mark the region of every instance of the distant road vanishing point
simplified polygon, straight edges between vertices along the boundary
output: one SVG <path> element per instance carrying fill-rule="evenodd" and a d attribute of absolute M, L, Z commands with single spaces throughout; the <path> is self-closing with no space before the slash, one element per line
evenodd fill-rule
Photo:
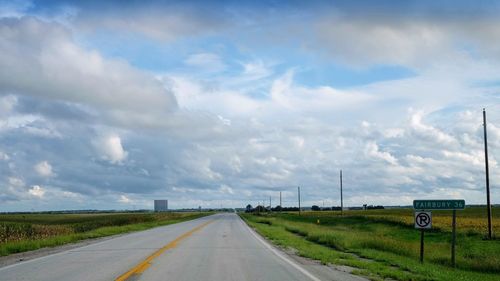
<path fill-rule="evenodd" d="M 166 280 L 185 281 L 208 280 L 226 281 L 249 280 L 288 280 L 310 280 L 314 281 L 325 280 L 366 280 L 366 279 L 313 263 L 302 263 L 271 246 L 252 230 L 234 213 L 218 214 L 189 221 L 120 236 L 92 244 L 0 268 L 0 281 L 20 280 L 63 281 L 102 280 Z"/>

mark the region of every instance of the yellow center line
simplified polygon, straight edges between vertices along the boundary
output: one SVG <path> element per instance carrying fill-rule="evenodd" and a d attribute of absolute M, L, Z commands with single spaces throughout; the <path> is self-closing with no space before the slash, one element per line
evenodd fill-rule
<path fill-rule="evenodd" d="M 144 260 L 122 275 L 115 279 L 115 281 L 125 281 L 134 275 L 138 275 L 142 273 L 146 270 L 151 266 L 153 260 L 169 249 L 175 248 L 181 241 L 185 239 L 191 235 L 195 232 L 201 229 L 213 221 L 209 221 L 183 234 L 172 241 L 168 244 L 158 250 Z"/>

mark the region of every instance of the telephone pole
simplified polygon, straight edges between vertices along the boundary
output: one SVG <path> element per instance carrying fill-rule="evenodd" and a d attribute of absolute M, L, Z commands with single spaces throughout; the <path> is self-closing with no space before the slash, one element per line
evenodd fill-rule
<path fill-rule="evenodd" d="M 341 207 L 341 215 L 343 215 L 343 188 L 342 183 L 343 185 L 342 180 L 343 182 L 342 177 L 342 170 L 340 170 L 340 191 Z"/>
<path fill-rule="evenodd" d="M 280 202 L 280 214 L 282 210 L 282 194 L 281 190 L 279 194 L 281 195 L 279 196 Z"/>
<path fill-rule="evenodd" d="M 488 227 L 488 239 L 492 239 L 492 235 L 491 214 L 490 194 L 489 181 L 489 169 L 488 156 L 487 135 L 486 110 L 483 107 L 483 118 L 484 140 L 485 162 L 486 185 L 487 201 L 487 205 Z"/>
<path fill-rule="evenodd" d="M 300 197 L 300 186 L 298 186 L 298 198 L 299 212 L 299 216 L 301 212 L 301 207 L 300 202 L 301 198 Z"/>
<path fill-rule="evenodd" d="M 271 212 L 272 207 L 271 200 L 271 196 L 269 196 L 269 200 L 270 210 Z"/>

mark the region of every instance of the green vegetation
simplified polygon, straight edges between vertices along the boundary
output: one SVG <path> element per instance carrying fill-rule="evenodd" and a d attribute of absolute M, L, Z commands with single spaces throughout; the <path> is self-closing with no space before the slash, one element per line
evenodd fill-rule
<path fill-rule="evenodd" d="M 153 227 L 176 223 L 201 217 L 210 214 L 198 212 L 190 213 L 173 213 L 116 213 L 108 214 L 104 213 L 94 214 L 4 214 L 0 215 L 0 256 L 43 248 L 56 246 L 74 242 L 85 239 L 94 238 L 135 231 L 148 229 Z"/>
<path fill-rule="evenodd" d="M 382 280 L 386 278 L 401 280 L 500 280 L 500 240 L 484 240 L 484 234 L 486 230 L 484 210 L 476 207 L 457 212 L 457 268 L 452 268 L 450 262 L 450 239 L 451 211 L 433 212 L 434 229 L 425 233 L 425 261 L 423 265 L 419 261 L 420 232 L 413 227 L 413 209 L 354 211 L 344 212 L 344 216 L 340 216 L 340 212 L 303 212 L 300 216 L 296 213 L 285 213 L 241 214 L 243 218 L 260 233 L 278 245 L 296 249 L 299 255 L 319 260 L 324 263 L 347 265 L 357 268 L 354 273 L 368 276 L 371 280 Z M 496 207 L 493 211 L 494 219 L 494 229 L 500 231 L 500 219 L 497 215 L 500 210 Z"/>

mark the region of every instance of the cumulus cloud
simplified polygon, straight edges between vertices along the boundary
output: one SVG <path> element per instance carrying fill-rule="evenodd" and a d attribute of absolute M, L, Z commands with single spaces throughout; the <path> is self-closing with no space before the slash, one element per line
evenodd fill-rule
<path fill-rule="evenodd" d="M 71 102 L 85 105 L 114 114 L 125 112 L 135 113 L 136 118 L 144 117 L 151 113 L 161 114 L 169 112 L 176 108 L 176 101 L 174 96 L 163 87 L 161 83 L 149 74 L 134 68 L 122 60 L 112 60 L 104 58 L 100 53 L 94 50 L 86 50 L 75 44 L 70 31 L 61 25 L 53 22 L 44 22 L 34 18 L 26 17 L 19 19 L 8 18 L 0 20 L 0 93 L 11 93 Z"/>
<path fill-rule="evenodd" d="M 119 200 L 118 198 L 118 202 L 125 204 L 129 204 L 133 202 L 133 200 L 132 200 L 126 196 L 124 195 L 120 195 Z"/>
<path fill-rule="evenodd" d="M 230 17 L 212 19 L 186 7 L 167 11 L 158 8 L 148 14 L 144 6 L 136 13 L 134 5 L 111 11 L 115 4 L 74 4 L 76 12 L 64 20 L 49 15 L 0 19 L 0 200 L 3 210 L 27 210 L 36 203 L 47 209 L 68 208 L 122 209 L 130 202 L 149 209 L 153 198 L 168 198 L 174 207 L 198 207 L 241 206 L 277 196 L 282 191 L 285 206 L 294 206 L 297 185 L 301 185 L 305 204 L 338 204 L 338 170 L 344 171 L 346 205 L 373 204 L 410 204 L 415 197 L 465 197 L 471 203 L 483 203 L 484 167 L 480 109 L 486 104 L 495 104 L 490 110 L 490 162 L 492 182 L 500 181 L 498 166 L 500 139 L 497 108 L 499 67 L 495 61 L 482 57 L 486 52 L 482 47 L 475 53 L 476 43 L 496 32 L 493 27 L 475 39 L 447 18 L 442 21 L 407 18 L 347 17 L 342 9 L 332 17 L 328 8 L 301 28 L 290 32 L 290 22 L 266 22 L 266 12 L 259 14 L 259 21 L 250 13 L 239 22 L 247 32 L 218 32 L 215 37 L 207 36 Z M 343 78 L 344 67 L 356 67 L 353 76 L 373 75 L 358 69 L 380 64 L 398 64 L 417 69 L 410 77 L 394 80 L 389 79 L 341 88 L 330 82 L 330 77 Z M 287 41 L 283 29 L 301 43 L 284 46 L 277 44 L 270 48 L 262 33 L 272 33 L 276 41 Z M 108 47 L 107 43 L 122 35 L 130 39 L 130 44 Z M 257 36 L 258 48 L 241 39 L 242 35 Z M 231 10 L 232 16 L 241 16 L 242 10 Z M 300 10 L 306 18 L 312 7 Z M 152 52 L 135 52 L 145 46 Z M 228 29 L 239 30 L 240 26 L 230 24 Z M 159 53 L 167 58 L 150 59 Z"/>
<path fill-rule="evenodd" d="M 25 185 L 24 181 L 22 179 L 14 177 L 10 177 L 9 176 L 8 181 L 10 185 L 15 187 L 18 188 L 24 187 Z"/>
<path fill-rule="evenodd" d="M 457 145 L 457 141 L 451 136 L 447 134 L 432 126 L 427 125 L 422 122 L 422 116 L 423 116 L 422 112 L 417 112 L 411 115 L 410 122 L 411 128 L 415 135 L 417 136 L 444 146 Z"/>
<path fill-rule="evenodd" d="M 34 166 L 35 171 L 41 176 L 44 177 L 51 177 L 55 176 L 55 175 L 52 170 L 52 166 L 46 161 L 41 161 L 43 162 L 40 162 Z"/>
<path fill-rule="evenodd" d="M 96 149 L 102 158 L 108 161 L 113 164 L 122 164 L 126 159 L 128 155 L 128 152 L 124 150 L 121 140 L 120 136 L 116 134 L 109 134 L 96 139 L 93 143 Z"/>
<path fill-rule="evenodd" d="M 28 190 L 29 194 L 35 197 L 39 198 L 43 198 L 45 194 L 45 189 L 38 185 L 34 185 Z"/>
<path fill-rule="evenodd" d="M 220 192 L 226 194 L 234 194 L 234 193 L 233 189 L 229 186 L 225 185 L 222 185 L 219 189 Z"/>
<path fill-rule="evenodd" d="M 0 151 L 0 160 L 5 160 L 3 161 L 8 160 L 11 158 L 7 155 L 9 154 L 3 153 L 5 152 Z"/>
<path fill-rule="evenodd" d="M 377 159 L 383 160 L 393 165 L 397 165 L 398 163 L 397 159 L 388 152 L 380 151 L 378 146 L 376 143 L 371 141 L 366 144 L 365 148 L 365 152 L 368 157 L 371 157 Z"/>

